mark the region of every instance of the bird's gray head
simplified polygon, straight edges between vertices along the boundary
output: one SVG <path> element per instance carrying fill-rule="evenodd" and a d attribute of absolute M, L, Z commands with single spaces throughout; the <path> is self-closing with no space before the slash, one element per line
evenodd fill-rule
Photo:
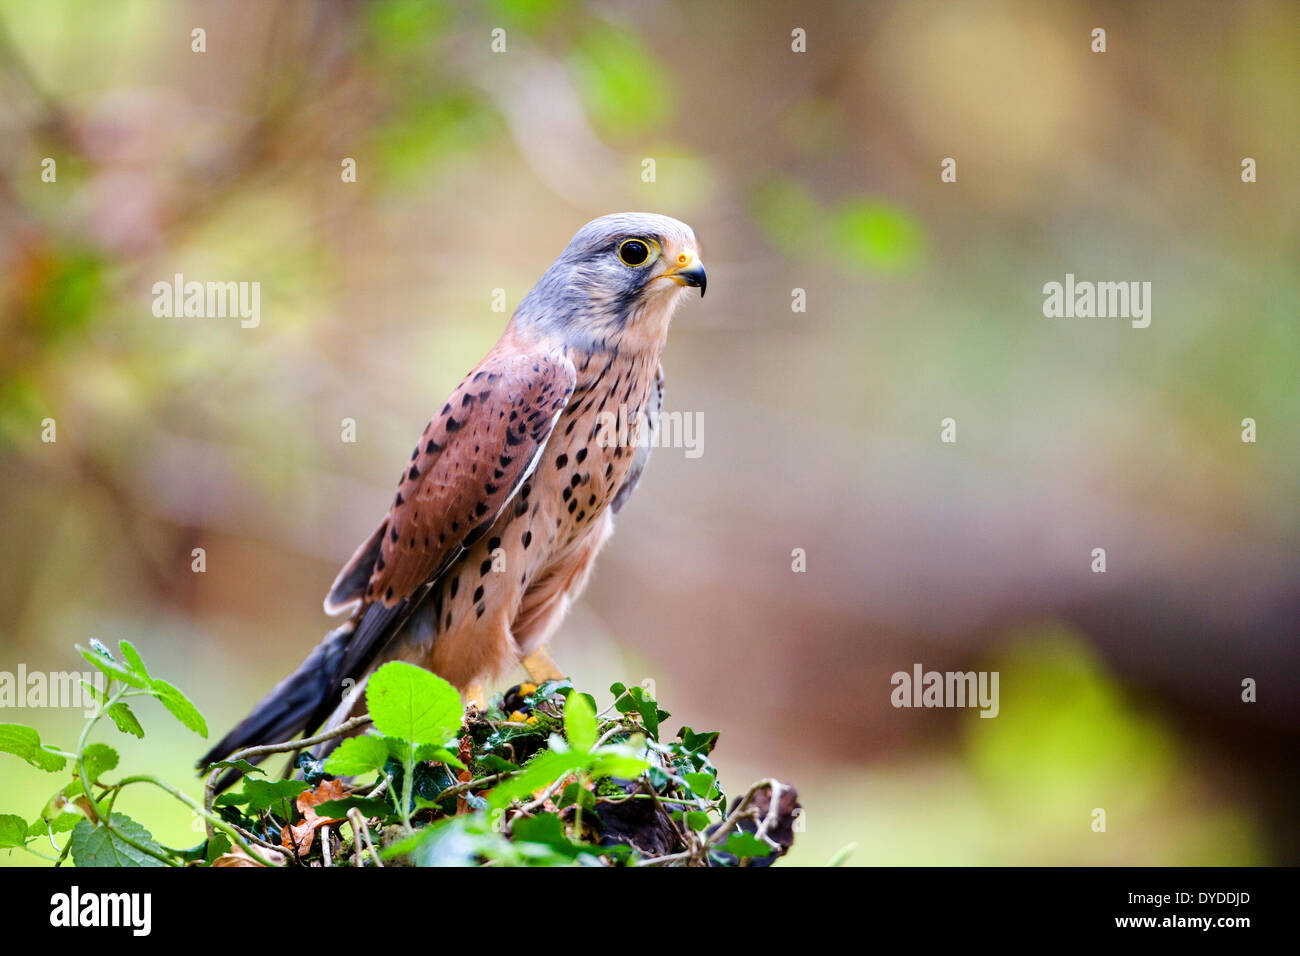
<path fill-rule="evenodd" d="M 651 213 L 623 213 L 603 216 L 584 225 L 521 303 L 514 322 L 544 332 L 557 333 L 574 342 L 596 347 L 599 343 L 619 340 L 630 327 L 643 322 L 662 324 L 664 333 L 675 305 L 685 287 L 697 287 L 703 296 L 707 279 L 692 229 L 678 220 Z"/>

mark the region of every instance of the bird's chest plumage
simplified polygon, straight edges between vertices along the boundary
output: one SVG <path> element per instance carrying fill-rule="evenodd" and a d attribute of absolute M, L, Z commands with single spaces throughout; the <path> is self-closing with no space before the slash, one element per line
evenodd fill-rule
<path fill-rule="evenodd" d="M 645 440 L 645 409 L 656 384 L 658 356 L 594 353 L 572 357 L 579 375 L 575 390 L 542 448 L 536 466 L 489 531 L 450 568 L 436 589 L 437 623 L 433 636 L 464 628 L 477 628 L 480 622 L 495 615 L 509 621 L 526 612 L 540 590 L 568 589 L 590 561 L 609 530 L 610 505 L 631 470 L 638 443 Z"/>

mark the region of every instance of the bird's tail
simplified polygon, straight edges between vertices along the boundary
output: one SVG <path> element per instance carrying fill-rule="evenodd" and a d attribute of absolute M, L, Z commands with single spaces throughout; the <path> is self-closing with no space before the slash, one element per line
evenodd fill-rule
<path fill-rule="evenodd" d="M 355 622 L 350 621 L 328 633 L 295 671 L 274 687 L 254 708 L 250 714 L 229 732 L 197 762 L 200 770 L 240 749 L 252 746 L 282 742 L 307 729 L 318 713 L 323 702 L 335 696 L 340 687 L 339 674 L 345 651 L 355 628 Z M 240 771 L 231 768 L 218 782 L 217 791 L 226 789 L 243 775 Z M 257 764 L 263 758 L 255 756 L 249 762 Z"/>

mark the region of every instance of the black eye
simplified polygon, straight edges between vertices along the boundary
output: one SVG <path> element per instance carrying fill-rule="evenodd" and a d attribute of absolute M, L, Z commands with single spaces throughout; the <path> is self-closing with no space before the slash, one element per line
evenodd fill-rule
<path fill-rule="evenodd" d="M 618 256 L 624 264 L 633 267 L 640 266 L 646 262 L 650 255 L 650 249 L 644 241 L 637 239 L 629 239 L 622 242 L 618 248 Z"/>

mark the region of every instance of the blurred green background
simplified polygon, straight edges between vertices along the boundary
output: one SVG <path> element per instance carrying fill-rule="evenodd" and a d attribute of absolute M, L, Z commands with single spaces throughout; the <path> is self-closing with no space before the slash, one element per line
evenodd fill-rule
<path fill-rule="evenodd" d="M 332 576 L 385 509 L 414 434 L 505 325 L 491 298 L 501 288 L 511 310 L 583 221 L 611 211 L 648 209 L 689 221 L 701 241 L 711 292 L 679 312 L 665 358 L 668 409 L 703 416 L 703 456 L 661 448 L 553 650 L 584 690 L 652 679 L 672 722 L 722 731 L 718 762 L 730 791 L 769 774 L 797 785 L 806 811 L 791 861 L 820 864 L 850 841 L 858 864 L 1228 864 L 1300 862 L 1294 781 L 1300 740 L 1300 362 L 1299 8 L 1293 3 L 620 3 L 382 0 L 331 2 L 0 1 L 0 670 L 83 670 L 73 642 L 133 640 L 158 673 L 189 691 L 218 735 L 300 659 L 330 625 L 319 607 Z M 1001 714 L 891 708 L 889 674 L 925 669 L 1000 671 Z M 1152 323 L 1043 317 L 1042 286 L 1064 278 L 1152 282 Z M 173 277 L 261 282 L 261 323 L 153 316 L 151 286 Z M 144 703 L 145 741 L 117 737 L 125 771 L 151 770 L 198 793 L 189 768 L 202 743 Z M 167 796 L 128 792 L 119 806 L 172 846 L 196 843 L 198 829 Z M 0 756 L 0 810 L 34 818 L 58 781 Z M 76 711 L 0 710 L 66 746 L 81 723 Z M 1092 548 L 1107 549 L 1107 574 L 1090 572 Z M 1107 29 L 1107 53 L 1090 52 L 1092 28 Z M 1258 443 L 1240 441 L 1242 418 L 1258 421 Z M 957 444 L 938 441 L 945 417 L 957 420 Z M 1242 158 L 1257 160 L 1258 183 L 1240 181 Z M 957 159 L 957 183 L 939 181 L 944 157 Z M 1259 681 L 1258 703 L 1240 701 L 1245 677 Z M 57 420 L 57 443 L 41 442 L 42 419 Z M 340 441 L 342 419 L 356 419 L 357 443 Z M 807 573 L 791 573 L 792 549 L 807 551 Z M 1091 831 L 1093 808 L 1107 810 L 1107 832 Z M 41 181 L 42 158 L 56 159 L 57 181 Z M 341 181 L 342 159 L 356 160 L 357 183 Z M 490 51 L 492 29 L 505 29 L 506 53 Z M 792 52 L 792 29 L 806 30 L 807 53 Z M 206 30 L 206 53 L 191 52 L 193 28 Z"/>

